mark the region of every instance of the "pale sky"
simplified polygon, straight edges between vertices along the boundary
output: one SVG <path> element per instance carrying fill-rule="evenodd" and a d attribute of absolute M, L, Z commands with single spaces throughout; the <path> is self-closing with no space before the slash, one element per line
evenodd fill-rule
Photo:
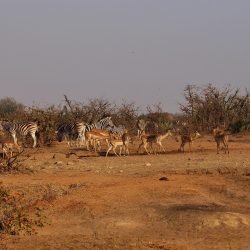
<path fill-rule="evenodd" d="M 122 99 L 135 102 L 142 107 L 155 103 L 162 102 L 165 111 L 173 112 L 178 111 L 178 104 L 182 99 L 183 89 L 186 84 L 194 84 L 201 85 L 209 83 L 213 83 L 218 86 L 229 84 L 243 88 L 250 88 L 250 0 L 244 0 L 63 0 L 0 0 L 0 32 L 1 36 L 0 45 L 0 98 L 10 96 L 27 105 L 37 104 L 42 106 L 52 104 L 59 104 L 63 99 L 63 94 L 74 100 L 84 102 L 89 98 L 102 97 L 118 102 Z"/>

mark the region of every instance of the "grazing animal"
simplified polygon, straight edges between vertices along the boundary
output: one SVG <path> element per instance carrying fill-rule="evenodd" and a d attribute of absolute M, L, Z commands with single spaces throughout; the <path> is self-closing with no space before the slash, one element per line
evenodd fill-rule
<path fill-rule="evenodd" d="M 192 150 L 191 146 L 192 146 L 193 141 L 200 137 L 201 137 L 200 133 L 196 131 L 193 135 L 192 133 L 190 134 L 185 134 L 181 135 L 181 144 L 179 150 L 184 153 L 184 147 L 186 143 L 189 143 L 189 152 L 193 151 Z"/>
<path fill-rule="evenodd" d="M 25 137 L 29 134 L 30 134 L 33 139 L 33 148 L 35 148 L 37 143 L 36 133 L 38 132 L 38 126 L 36 122 L 19 123 L 11 122 L 2 122 L 1 120 L 0 125 L 0 130 L 5 131 L 6 131 L 11 134 L 15 144 L 18 145 L 17 140 L 17 134 L 19 134 Z"/>
<path fill-rule="evenodd" d="M 217 145 L 217 154 L 219 154 L 220 146 L 221 142 L 224 146 L 225 152 L 225 154 L 229 154 L 228 139 L 228 135 L 224 130 L 217 127 L 218 128 L 213 129 L 212 133 L 213 133 L 214 138 Z"/>
<path fill-rule="evenodd" d="M 72 140 L 75 139 L 81 142 L 80 143 L 79 147 L 85 140 L 85 134 L 86 124 L 83 122 L 67 122 L 59 125 L 56 131 L 57 138 L 59 142 L 63 141 L 65 138 L 69 146 L 73 145 L 72 144 Z"/>
<path fill-rule="evenodd" d="M 168 130 L 168 132 L 162 135 L 148 135 L 144 133 L 141 136 L 141 141 L 142 141 L 140 145 L 139 146 L 137 153 L 139 153 L 140 150 L 142 146 L 143 146 L 147 154 L 149 155 L 151 153 L 147 150 L 147 146 L 150 145 L 150 148 L 153 149 L 153 144 L 156 144 L 158 146 L 159 150 L 161 150 L 165 152 L 165 150 L 162 144 L 162 141 L 166 138 L 170 136 L 172 136 L 172 134 L 170 130 Z M 156 154 L 156 151 L 155 152 Z"/>

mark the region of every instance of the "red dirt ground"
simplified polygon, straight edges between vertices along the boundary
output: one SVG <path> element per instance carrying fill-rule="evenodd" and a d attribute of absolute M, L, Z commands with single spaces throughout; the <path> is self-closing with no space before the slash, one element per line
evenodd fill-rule
<path fill-rule="evenodd" d="M 213 138 L 208 136 L 194 141 L 193 152 L 182 154 L 177 151 L 179 144 L 170 138 L 165 141 L 167 153 L 156 155 L 135 154 L 138 144 L 131 146 L 132 155 L 127 157 L 116 157 L 112 155 L 108 157 L 100 156 L 82 149 L 69 149 L 63 144 L 58 144 L 50 148 L 30 149 L 24 153 L 29 158 L 23 163 L 34 172 L 30 174 L 19 173 L 0 176 L 0 182 L 14 192 L 24 191 L 28 199 L 37 199 L 36 206 L 42 207 L 44 216 L 52 222 L 40 228 L 36 228 L 36 234 L 15 236 L 1 235 L 0 249 L 163 249 L 167 250 L 196 249 L 250 249 L 250 177 L 245 174 L 250 172 L 250 136 L 231 137 L 230 144 L 230 154 L 226 155 L 222 152 L 218 156 Z M 160 177 L 167 177 L 169 181 L 160 181 Z"/>

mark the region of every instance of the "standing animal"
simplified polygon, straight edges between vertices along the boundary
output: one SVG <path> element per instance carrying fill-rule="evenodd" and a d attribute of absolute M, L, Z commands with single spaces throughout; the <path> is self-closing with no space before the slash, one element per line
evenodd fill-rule
<path fill-rule="evenodd" d="M 116 156 L 118 156 L 116 152 L 116 148 L 119 147 L 120 149 L 119 155 L 120 157 L 122 153 L 122 149 L 124 151 L 124 155 L 129 155 L 129 151 L 128 146 L 130 142 L 131 139 L 129 135 L 125 129 L 125 133 L 122 135 L 121 139 L 114 139 L 111 134 L 109 142 L 109 147 L 106 153 L 106 157 L 107 157 L 109 152 L 112 150 Z"/>
<path fill-rule="evenodd" d="M 97 150 L 97 146 L 98 147 L 100 151 L 100 145 L 101 141 L 105 140 L 109 146 L 108 140 L 110 139 L 110 133 L 107 131 L 99 129 L 94 129 L 90 131 L 87 131 L 85 134 L 86 138 L 86 142 L 87 150 L 89 150 L 90 146 L 91 145 L 92 145 L 96 153 Z"/>
<path fill-rule="evenodd" d="M 147 146 L 150 145 L 150 148 L 153 149 L 153 144 L 156 144 L 158 147 L 159 151 L 161 150 L 165 152 L 165 150 L 162 144 L 162 141 L 166 138 L 170 136 L 172 136 L 172 134 L 170 130 L 168 130 L 167 133 L 166 133 L 162 135 L 148 135 L 144 133 L 141 136 L 141 144 L 140 144 L 137 152 L 138 154 L 140 150 L 142 146 L 143 146 L 145 150 L 148 155 L 150 154 L 150 151 L 147 150 Z M 154 152 L 155 153 L 156 153 L 155 149 Z"/>
<path fill-rule="evenodd" d="M 88 138 L 86 144 L 87 144 L 87 148 L 88 150 L 89 146 L 92 142 L 96 144 L 96 143 L 100 143 L 98 142 L 98 138 L 93 139 L 92 137 L 97 137 L 98 135 L 99 134 L 92 135 L 89 132 L 93 131 L 97 133 L 102 134 L 104 133 L 105 135 L 109 136 L 109 132 L 105 130 L 108 128 L 113 128 L 114 126 L 112 119 L 112 117 L 106 117 L 95 123 L 90 124 L 86 124 L 85 136 L 86 135 L 88 134 Z M 96 147 L 94 145 L 95 149 L 96 151 Z"/>
<path fill-rule="evenodd" d="M 144 119 L 140 119 L 138 120 L 136 126 L 137 124 L 137 136 L 140 138 L 143 133 L 145 133 L 146 126 L 148 125 L 149 121 L 145 121 Z"/>
<path fill-rule="evenodd" d="M 0 130 L 5 131 L 6 131 L 11 134 L 15 144 L 18 145 L 17 140 L 17 134 L 26 137 L 29 133 L 33 139 L 33 148 L 35 148 L 37 143 L 37 140 L 36 135 L 38 132 L 38 126 L 36 122 L 19 123 L 11 122 L 2 122 L 1 120 L 0 125 Z"/>
<path fill-rule="evenodd" d="M 86 125 L 84 122 L 80 122 L 76 121 L 78 122 L 69 122 L 63 123 L 59 125 L 56 131 L 57 138 L 59 142 L 63 141 L 65 138 L 69 146 L 73 145 L 72 144 L 72 140 L 76 139 L 76 140 L 80 141 L 80 146 L 82 142 L 85 141 L 85 133 Z"/>
<path fill-rule="evenodd" d="M 220 145 L 222 142 L 223 146 L 224 144 L 225 154 L 229 154 L 228 140 L 228 135 L 224 130 L 217 127 L 218 128 L 213 129 L 212 133 L 213 133 L 214 138 L 217 145 L 217 154 L 219 154 Z"/>
<path fill-rule="evenodd" d="M 194 133 L 182 134 L 181 137 L 181 144 L 179 150 L 179 151 L 184 153 L 184 147 L 186 143 L 189 143 L 189 151 L 190 153 L 192 151 L 192 147 L 191 147 L 194 140 L 195 140 L 200 137 L 201 137 L 200 133 L 197 131 L 193 134 Z"/>
<path fill-rule="evenodd" d="M 129 135 L 127 130 L 125 128 L 125 132 L 122 136 L 123 145 L 124 151 L 124 155 L 127 155 L 125 154 L 129 155 L 130 153 L 129 154 L 129 150 L 128 146 L 130 142 L 133 143 L 131 140 L 131 139 L 130 135 Z"/>
<path fill-rule="evenodd" d="M 11 158 L 13 155 L 13 150 L 15 147 L 18 151 L 19 154 L 21 147 L 17 144 L 14 143 L 14 142 L 4 139 L 3 141 L 1 138 L 0 144 L 2 149 L 3 157 L 4 158 Z"/>
<path fill-rule="evenodd" d="M 86 124 L 86 132 L 91 131 L 93 129 L 107 129 L 109 127 L 114 127 L 113 120 L 112 122 L 112 117 L 106 117 L 104 118 L 99 121 L 95 123 L 90 124 Z"/>
<path fill-rule="evenodd" d="M 107 127 L 107 130 L 112 134 L 119 137 L 120 139 L 122 136 L 125 132 L 125 130 L 126 130 L 124 125 L 118 125 L 120 126 Z"/>

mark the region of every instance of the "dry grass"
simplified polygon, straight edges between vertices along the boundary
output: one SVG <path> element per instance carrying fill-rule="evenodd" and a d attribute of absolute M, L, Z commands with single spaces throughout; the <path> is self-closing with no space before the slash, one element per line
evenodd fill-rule
<path fill-rule="evenodd" d="M 3 234 L 0 246 L 15 249 L 51 249 L 55 248 L 90 249 L 209 249 L 247 249 L 250 243 L 249 239 L 250 227 L 250 200 L 249 196 L 250 184 L 250 158 L 249 153 L 250 145 L 245 142 L 250 140 L 250 136 L 232 137 L 230 155 L 216 155 L 216 143 L 211 141 L 211 137 L 205 137 L 194 142 L 193 148 L 194 152 L 182 154 L 177 151 L 179 144 L 173 140 L 166 140 L 165 146 L 167 153 L 149 156 L 144 154 L 136 155 L 138 141 L 131 149 L 132 157 L 103 157 L 81 149 L 69 149 L 64 145 L 57 144 L 53 147 L 47 148 L 42 148 L 34 155 L 35 151 L 29 152 L 29 156 L 24 163 L 26 167 L 33 170 L 32 174 L 15 173 L 1 176 L 0 178 L 9 194 L 22 194 L 21 204 L 26 204 L 22 219 L 29 218 L 33 223 L 31 229 L 35 228 L 36 234 L 11 237 Z M 162 176 L 167 177 L 167 181 L 159 181 Z M 35 222 L 37 218 L 37 224 L 41 223 L 42 227 L 37 227 Z M 50 223 L 45 223 L 48 217 Z M 104 150 L 100 155 L 105 155 Z"/>

